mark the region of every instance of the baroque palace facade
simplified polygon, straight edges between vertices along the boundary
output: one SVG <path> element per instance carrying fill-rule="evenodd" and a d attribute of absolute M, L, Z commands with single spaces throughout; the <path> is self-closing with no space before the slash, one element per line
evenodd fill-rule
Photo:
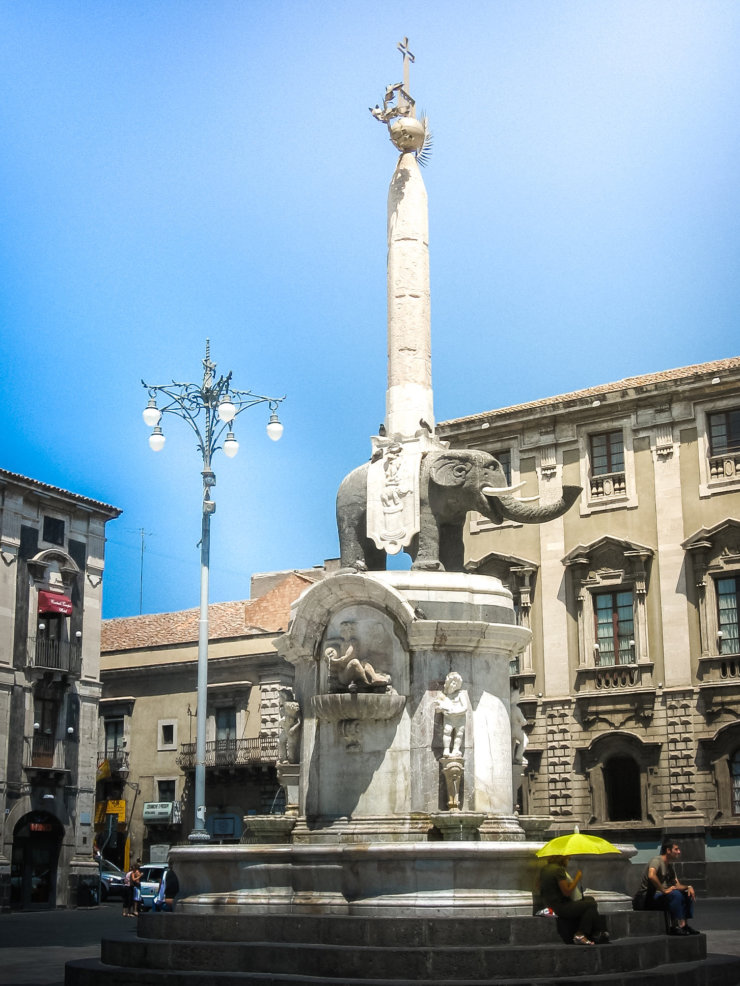
<path fill-rule="evenodd" d="M 466 536 L 467 569 L 499 577 L 512 591 L 520 622 L 532 629 L 532 643 L 511 670 L 528 723 L 529 741 L 518 799 L 522 815 L 550 815 L 554 829 L 568 830 L 576 823 L 606 837 L 637 844 L 641 856 L 653 852 L 662 832 L 679 838 L 693 870 L 709 891 L 722 892 L 724 876 L 740 867 L 740 650 L 738 611 L 740 588 L 740 357 L 622 380 L 608 385 L 445 422 L 437 430 L 454 447 L 485 448 L 500 458 L 513 483 L 525 482 L 520 495 L 555 499 L 563 484 L 582 486 L 580 501 L 560 519 L 538 526 L 492 525 L 484 517 L 472 516 Z"/>
<path fill-rule="evenodd" d="M 0 776 L 0 911 L 11 907 L 44 908 L 94 903 L 97 899 L 98 869 L 92 854 L 98 716 L 101 609 L 106 523 L 121 514 L 115 507 L 0 469 Z"/>

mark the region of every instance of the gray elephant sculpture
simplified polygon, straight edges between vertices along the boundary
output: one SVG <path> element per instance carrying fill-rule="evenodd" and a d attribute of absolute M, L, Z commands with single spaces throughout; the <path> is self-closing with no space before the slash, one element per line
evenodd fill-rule
<path fill-rule="evenodd" d="M 420 479 L 420 530 L 406 550 L 413 560 L 412 569 L 464 571 L 463 529 L 468 513 L 475 510 L 498 525 L 506 519 L 525 524 L 539 524 L 560 516 L 568 510 L 580 495 L 581 487 L 564 485 L 561 497 L 555 502 L 539 506 L 515 497 L 499 461 L 488 452 L 472 449 L 451 450 L 427 451 L 422 457 Z M 385 570 L 387 554 L 366 535 L 368 462 L 352 471 L 341 483 L 337 497 L 337 519 L 342 567 L 364 567 L 372 571 Z"/>

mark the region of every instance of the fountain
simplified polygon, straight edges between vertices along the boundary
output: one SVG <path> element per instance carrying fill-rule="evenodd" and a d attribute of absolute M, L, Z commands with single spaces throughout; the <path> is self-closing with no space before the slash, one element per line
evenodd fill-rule
<path fill-rule="evenodd" d="M 535 843 L 528 843 L 513 809 L 514 769 L 522 770 L 513 737 L 509 664 L 529 643 L 530 631 L 516 624 L 511 594 L 498 579 L 466 573 L 463 564 L 463 527 L 470 512 L 475 509 L 497 522 L 541 523 L 567 511 L 581 490 L 566 487 L 560 500 L 541 507 L 517 498 L 496 458 L 480 450 L 452 450 L 435 436 L 431 366 L 427 198 L 419 166 L 429 140 L 426 121 L 417 120 L 409 85 L 410 50 L 402 43 L 404 82 L 387 87 L 383 103 L 372 110 L 400 154 L 390 185 L 388 201 L 388 378 L 385 421 L 371 441 L 371 459 L 345 477 L 336 499 L 342 569 L 308 589 L 294 605 L 289 629 L 277 647 L 295 669 L 294 694 L 288 698 L 278 772 L 286 791 L 287 815 L 245 818 L 253 840 L 246 846 L 179 847 L 171 853 L 188 894 L 180 908 L 187 914 L 247 914 L 284 911 L 354 915 L 416 915 L 497 916 L 531 914 Z M 602 890 L 602 904 L 625 907 L 623 857 Z M 403 550 L 412 557 L 411 571 L 386 571 L 386 558 Z M 525 739 L 516 705 L 519 747 Z"/>

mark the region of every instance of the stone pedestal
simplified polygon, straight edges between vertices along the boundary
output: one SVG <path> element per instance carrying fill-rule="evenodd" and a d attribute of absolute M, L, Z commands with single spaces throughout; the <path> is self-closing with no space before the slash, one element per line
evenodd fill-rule
<path fill-rule="evenodd" d="M 278 763 L 276 769 L 278 782 L 285 792 L 285 815 L 290 816 L 297 816 L 299 808 L 299 788 L 300 764 Z"/>
<path fill-rule="evenodd" d="M 463 574 L 412 572 L 340 573 L 312 586 L 295 605 L 290 630 L 278 644 L 281 654 L 296 667 L 295 691 L 303 716 L 298 836 L 315 842 L 334 841 L 337 823 L 363 827 L 366 840 L 373 841 L 372 818 L 393 819 L 412 830 L 411 821 L 452 807 L 514 822 L 512 798 L 509 663 L 530 640 L 530 631 L 516 625 L 511 595 L 497 579 Z M 449 672 L 459 673 L 467 707 L 464 745 L 458 760 L 445 760 L 454 790 L 452 798 L 440 767 L 443 756 L 443 717 L 436 707 Z M 353 651 L 378 674 L 391 676 L 388 689 L 349 692 L 337 687 L 326 652 L 345 653 L 351 640 Z M 524 838 L 520 829 L 513 837 Z"/>

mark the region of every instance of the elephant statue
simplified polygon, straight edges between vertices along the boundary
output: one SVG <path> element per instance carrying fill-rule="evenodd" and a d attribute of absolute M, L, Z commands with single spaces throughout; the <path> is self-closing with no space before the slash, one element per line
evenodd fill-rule
<path fill-rule="evenodd" d="M 412 569 L 464 572 L 463 530 L 467 514 L 475 510 L 498 525 L 505 520 L 528 524 L 539 524 L 561 516 L 571 507 L 581 493 L 581 486 L 564 486 L 559 500 L 541 507 L 514 496 L 500 462 L 488 452 L 474 449 L 440 449 L 425 452 L 421 458 L 419 481 L 419 532 L 405 549 L 413 560 Z M 376 571 L 386 569 L 386 553 L 367 536 L 367 490 L 368 462 L 352 471 L 341 483 L 337 497 L 337 519 L 342 567 L 358 567 Z"/>

